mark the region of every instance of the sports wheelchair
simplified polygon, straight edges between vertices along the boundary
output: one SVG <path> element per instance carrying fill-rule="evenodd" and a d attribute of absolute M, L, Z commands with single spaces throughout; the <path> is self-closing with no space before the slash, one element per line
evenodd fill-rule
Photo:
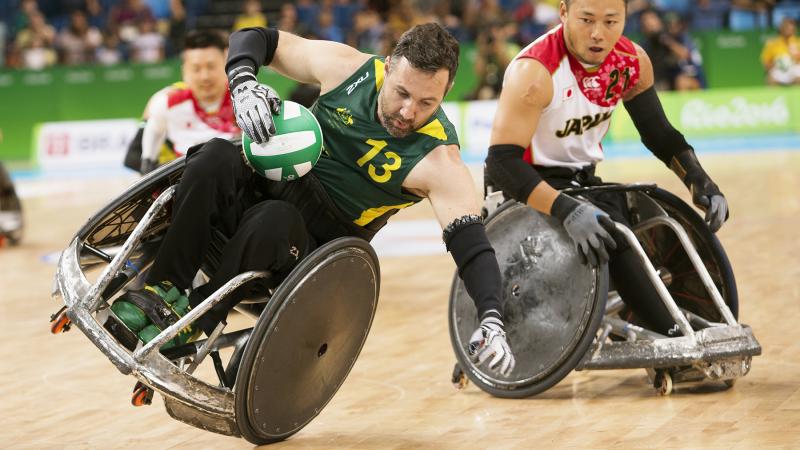
<path fill-rule="evenodd" d="M 181 158 L 150 173 L 88 220 L 61 254 L 55 278 L 54 296 L 66 305 L 51 317 L 51 332 L 64 332 L 75 324 L 121 373 L 137 378 L 132 403 L 136 406 L 151 403 L 154 391 L 162 395 L 168 413 L 175 419 L 202 429 L 231 436 L 240 436 L 257 445 L 284 440 L 307 425 L 337 392 L 355 362 L 369 332 L 377 304 L 380 280 L 378 260 L 372 247 L 363 239 L 351 237 L 336 239 L 316 249 L 304 259 L 282 280 L 275 280 L 276 287 L 240 303 L 236 308 L 254 320 L 251 327 L 226 333 L 226 322 L 220 323 L 207 339 L 166 350 L 159 350 L 189 324 L 248 281 L 269 279 L 271 273 L 255 271 L 239 274 L 148 343 L 130 351 L 110 334 L 104 325 L 113 313 L 109 306 L 127 287 L 140 283 L 139 274 L 151 265 L 163 237 L 170 224 L 171 199 L 185 167 Z M 213 239 L 203 271 L 212 270 L 225 238 L 219 235 Z M 203 381 L 194 372 L 209 356 L 219 383 Z M 219 349 L 232 349 L 225 365 Z"/>
<path fill-rule="evenodd" d="M 23 225 L 22 206 L 16 192 L 10 176 L 0 162 L 0 246 L 1 248 L 6 240 L 10 245 L 18 245 L 23 237 Z"/>
<path fill-rule="evenodd" d="M 457 388 L 464 388 L 470 380 L 483 390 L 495 396 L 507 398 L 524 398 L 543 392 L 556 384 L 573 370 L 645 368 L 658 395 L 670 395 L 675 383 L 720 380 L 730 387 L 736 379 L 748 373 L 752 357 L 761 354 L 761 348 L 748 326 L 738 323 L 738 295 L 733 271 L 720 242 L 694 210 L 679 198 L 654 185 L 631 184 L 627 185 L 608 184 L 562 191 L 571 195 L 602 191 L 623 192 L 633 221 L 631 227 L 615 224 L 637 254 L 659 296 L 682 333 L 681 337 L 669 337 L 647 329 L 633 316 L 623 313 L 625 306 L 609 280 L 607 265 L 595 268 L 582 264 L 571 239 L 558 221 L 518 202 L 503 200 L 501 191 L 489 194 L 486 201 L 486 232 L 495 249 L 502 275 L 506 333 L 517 364 L 507 379 L 474 364 L 466 352 L 470 336 L 478 324 L 474 305 L 456 272 L 452 285 L 449 306 L 449 332 L 457 360 L 452 379 Z"/>

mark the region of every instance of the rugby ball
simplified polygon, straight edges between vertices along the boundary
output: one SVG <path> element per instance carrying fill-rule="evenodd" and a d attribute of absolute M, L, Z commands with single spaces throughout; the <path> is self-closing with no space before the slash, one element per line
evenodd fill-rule
<path fill-rule="evenodd" d="M 296 102 L 283 100 L 280 113 L 273 116 L 276 134 L 270 138 L 268 142 L 261 144 L 255 143 L 243 131 L 242 136 L 242 144 L 245 161 L 254 171 L 271 180 L 280 181 L 289 181 L 294 180 L 308 173 L 319 159 L 323 146 L 323 137 L 321 128 L 317 120 L 309 110 Z"/>

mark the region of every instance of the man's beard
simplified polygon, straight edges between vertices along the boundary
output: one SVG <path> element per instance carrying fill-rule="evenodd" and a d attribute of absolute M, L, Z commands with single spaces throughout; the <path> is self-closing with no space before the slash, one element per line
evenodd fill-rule
<path fill-rule="evenodd" d="M 413 122 L 404 120 L 400 114 L 388 114 L 385 110 L 382 104 L 379 109 L 379 117 L 382 125 L 393 137 L 400 138 L 406 137 L 414 131 Z M 399 128 L 395 125 L 395 121 L 400 123 L 406 127 L 403 128 Z"/>

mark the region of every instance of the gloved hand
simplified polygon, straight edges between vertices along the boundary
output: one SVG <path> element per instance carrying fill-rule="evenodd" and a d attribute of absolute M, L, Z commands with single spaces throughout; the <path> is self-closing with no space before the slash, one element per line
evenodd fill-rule
<path fill-rule="evenodd" d="M 690 191 L 692 195 L 692 201 L 699 208 L 705 212 L 705 221 L 712 232 L 718 231 L 729 216 L 727 200 L 699 163 L 693 150 L 689 149 L 673 157 L 669 167 L 678 175 Z"/>
<path fill-rule="evenodd" d="M 613 222 L 607 214 L 590 203 L 579 201 L 565 194 L 559 194 L 551 208 L 551 215 L 561 220 L 567 232 L 577 246 L 583 263 L 587 263 L 596 266 L 607 263 L 609 259 L 608 249 L 616 249 L 616 243 L 610 233 L 615 229 Z"/>
<path fill-rule="evenodd" d="M 228 74 L 233 108 L 238 126 L 256 143 L 266 143 L 271 136 L 275 134 L 275 128 L 272 115 L 280 113 L 281 101 L 276 92 L 269 87 L 259 83 L 250 67 L 245 66 L 234 69 Z"/>
<path fill-rule="evenodd" d="M 145 175 L 155 170 L 158 166 L 158 162 L 154 160 L 146 159 L 141 159 L 140 170 L 141 175 Z"/>
<path fill-rule="evenodd" d="M 511 372 L 515 365 L 515 359 L 507 342 L 503 326 L 503 322 L 498 318 L 494 316 L 487 316 L 482 321 L 470 338 L 468 352 L 473 361 L 479 365 L 483 365 L 490 357 L 491 359 L 488 365 L 488 369 L 502 376 L 507 377 Z"/>

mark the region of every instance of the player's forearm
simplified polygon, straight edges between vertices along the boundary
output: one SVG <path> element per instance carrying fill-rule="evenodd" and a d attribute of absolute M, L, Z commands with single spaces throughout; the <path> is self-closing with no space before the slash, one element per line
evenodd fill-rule
<path fill-rule="evenodd" d="M 494 251 L 486 235 L 482 218 L 477 215 L 468 215 L 455 220 L 446 227 L 443 233 L 443 239 L 457 266 L 459 275 L 463 281 L 467 292 L 475 303 L 479 318 L 496 311 L 497 316 L 502 319 L 503 310 L 500 298 L 502 287 L 502 279 Z"/>
<path fill-rule="evenodd" d="M 144 128 L 141 142 L 142 148 L 142 160 L 157 161 L 160 148 L 164 144 L 166 137 L 166 122 L 159 116 L 152 116 L 147 122 Z"/>

